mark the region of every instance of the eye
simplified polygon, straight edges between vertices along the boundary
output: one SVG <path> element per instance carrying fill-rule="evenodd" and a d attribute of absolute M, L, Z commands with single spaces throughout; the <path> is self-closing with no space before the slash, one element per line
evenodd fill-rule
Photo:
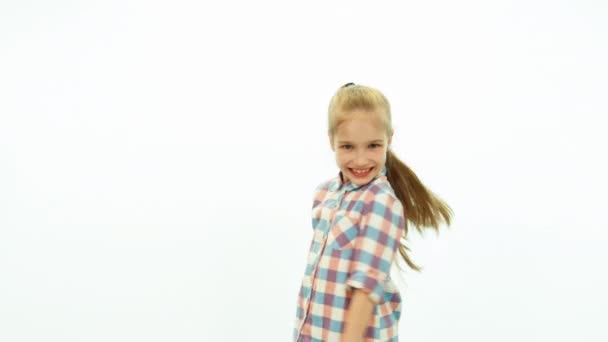
<path fill-rule="evenodd" d="M 353 146 L 350 145 L 342 145 L 341 148 L 344 149 L 348 149 Z"/>
<path fill-rule="evenodd" d="M 374 143 L 370 145 L 373 149 L 374 148 L 381 147 L 381 145 L 376 143 Z"/>

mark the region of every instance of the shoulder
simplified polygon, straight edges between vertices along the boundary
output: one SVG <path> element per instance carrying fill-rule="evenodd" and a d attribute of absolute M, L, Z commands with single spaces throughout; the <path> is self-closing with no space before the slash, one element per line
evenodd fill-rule
<path fill-rule="evenodd" d="M 315 187 L 315 192 L 323 191 L 327 191 L 335 180 L 335 178 L 331 178 L 333 179 L 329 179 L 325 180 L 319 184 Z"/>
<path fill-rule="evenodd" d="M 381 176 L 376 179 L 365 189 L 366 197 L 381 199 L 387 199 L 398 200 L 394 190 L 388 180 L 385 176 Z"/>
<path fill-rule="evenodd" d="M 313 208 L 317 206 L 318 204 L 324 200 L 327 194 L 330 190 L 336 183 L 338 181 L 338 177 L 334 177 L 334 178 L 329 179 L 322 182 L 316 186 L 314 190 L 313 201 Z"/>
<path fill-rule="evenodd" d="M 375 212 L 378 214 L 383 214 L 386 216 L 404 216 L 403 205 L 396 195 L 392 187 L 385 176 L 382 176 L 375 180 L 370 186 L 366 188 L 362 197 L 364 202 L 363 210 L 363 214 L 366 214 L 370 212 Z"/>

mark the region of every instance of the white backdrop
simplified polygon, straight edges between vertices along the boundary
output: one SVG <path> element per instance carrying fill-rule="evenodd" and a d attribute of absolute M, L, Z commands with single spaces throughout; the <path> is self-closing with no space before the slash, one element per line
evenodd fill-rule
<path fill-rule="evenodd" d="M 310 233 L 310 210 L 314 186 L 338 173 L 326 136 L 326 106 L 338 86 L 350 81 L 380 88 L 391 100 L 396 131 L 392 148 L 431 189 L 448 202 L 455 211 L 454 225 L 438 234 L 410 234 L 414 260 L 425 267 L 422 273 L 406 271 L 398 278 L 404 301 L 400 332 L 402 341 L 606 341 L 608 236 L 606 218 L 606 126 L 608 79 L 608 7 L 604 1 L 360 1 L 225 1 L 3 1 L 0 5 L 0 342 L 33 341 L 289 341 Z"/>

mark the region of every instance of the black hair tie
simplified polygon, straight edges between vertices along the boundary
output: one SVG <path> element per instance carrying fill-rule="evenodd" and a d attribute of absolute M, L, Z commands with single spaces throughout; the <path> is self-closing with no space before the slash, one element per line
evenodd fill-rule
<path fill-rule="evenodd" d="M 348 83 L 342 86 L 342 88 L 345 88 L 350 86 L 354 86 L 356 84 L 351 82 L 349 83 Z"/>

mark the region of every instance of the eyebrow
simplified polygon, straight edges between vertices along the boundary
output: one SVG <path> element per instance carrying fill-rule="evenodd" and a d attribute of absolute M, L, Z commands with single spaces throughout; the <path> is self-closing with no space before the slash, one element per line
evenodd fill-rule
<path fill-rule="evenodd" d="M 370 141 L 367 143 L 377 143 L 379 142 L 381 143 L 385 142 L 381 139 L 378 139 Z M 348 141 L 338 141 L 338 144 L 353 144 L 352 142 Z"/>

